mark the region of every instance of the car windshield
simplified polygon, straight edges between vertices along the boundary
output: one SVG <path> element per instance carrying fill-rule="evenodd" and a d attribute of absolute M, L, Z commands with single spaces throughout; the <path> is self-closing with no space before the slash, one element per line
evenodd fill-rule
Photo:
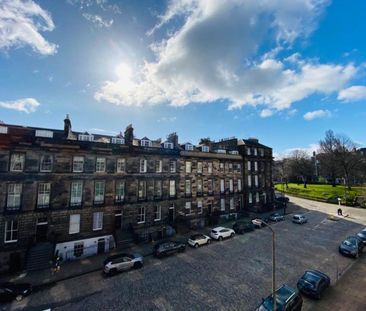
<path fill-rule="evenodd" d="M 345 240 L 343 243 L 344 245 L 349 246 L 355 246 L 356 242 L 355 244 L 355 241 L 351 240 Z"/>
<path fill-rule="evenodd" d="M 272 295 L 271 297 L 267 297 L 263 302 L 263 306 L 264 306 L 266 310 L 272 311 L 273 309 L 273 300 Z M 278 299 L 278 297 L 276 297 L 276 311 L 283 311 L 284 309 L 283 302 Z"/>

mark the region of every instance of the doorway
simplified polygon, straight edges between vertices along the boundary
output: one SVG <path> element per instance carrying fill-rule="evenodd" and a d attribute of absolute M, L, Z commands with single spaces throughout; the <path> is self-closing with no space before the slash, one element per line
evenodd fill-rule
<path fill-rule="evenodd" d="M 105 240 L 103 237 L 102 239 L 98 239 L 98 247 L 97 254 L 103 254 L 105 251 Z"/>
<path fill-rule="evenodd" d="M 46 242 L 47 240 L 48 227 L 48 223 L 47 218 L 39 218 L 37 219 L 36 232 L 36 242 Z"/>
<path fill-rule="evenodd" d="M 169 207 L 169 213 L 168 220 L 169 224 L 173 224 L 174 223 L 175 213 L 175 209 L 174 205 L 173 205 Z"/>
<path fill-rule="evenodd" d="M 115 214 L 115 230 L 123 229 L 122 228 L 122 211 L 116 211 Z"/>

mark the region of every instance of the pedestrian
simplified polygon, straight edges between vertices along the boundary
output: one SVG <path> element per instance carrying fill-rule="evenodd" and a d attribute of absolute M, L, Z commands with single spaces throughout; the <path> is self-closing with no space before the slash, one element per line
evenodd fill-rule
<path fill-rule="evenodd" d="M 343 216 L 342 211 L 342 210 L 340 207 L 338 210 L 338 214 L 339 216 Z"/>
<path fill-rule="evenodd" d="M 56 256 L 54 260 L 54 262 L 52 271 L 53 273 L 51 274 L 54 274 L 60 271 L 60 257 L 58 256 Z"/>

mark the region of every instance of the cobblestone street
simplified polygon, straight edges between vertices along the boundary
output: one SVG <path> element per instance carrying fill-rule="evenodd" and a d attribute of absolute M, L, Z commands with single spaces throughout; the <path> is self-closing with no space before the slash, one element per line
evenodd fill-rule
<path fill-rule="evenodd" d="M 272 267 L 271 250 L 271 231 L 265 228 L 246 234 L 196 249 L 189 248 L 185 253 L 160 260 L 150 257 L 146 258 L 144 269 L 124 273 L 108 278 L 103 277 L 100 271 L 62 282 L 32 295 L 21 302 L 9 306 L 9 310 L 25 309 L 30 310 L 41 310 L 49 308 L 53 310 L 253 310 L 271 290 L 271 271 Z M 276 232 L 277 286 L 286 283 L 294 287 L 305 269 L 312 268 L 318 269 L 328 274 L 334 284 L 337 278 L 354 264 L 355 260 L 341 256 L 338 252 L 338 244 L 343 238 L 355 233 L 364 226 L 345 219 L 334 221 L 328 220 L 325 213 L 307 210 L 308 224 L 296 225 L 291 222 L 292 215 L 287 215 L 285 221 L 274 224 L 273 227 Z M 304 298 L 303 310 L 316 309 L 317 302 Z"/>

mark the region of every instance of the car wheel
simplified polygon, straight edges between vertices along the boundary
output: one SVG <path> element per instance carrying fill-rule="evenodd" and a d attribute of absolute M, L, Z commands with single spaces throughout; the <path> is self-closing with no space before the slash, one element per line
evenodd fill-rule
<path fill-rule="evenodd" d="M 219 236 L 218 240 L 221 241 L 223 240 L 223 237 L 221 236 Z"/>
<path fill-rule="evenodd" d="M 234 237 L 234 233 L 231 233 L 230 236 L 231 238 Z"/>
<path fill-rule="evenodd" d="M 134 269 L 138 269 L 142 268 L 143 265 L 142 262 L 135 262 L 133 267 Z"/>
<path fill-rule="evenodd" d="M 193 246 L 196 248 L 200 247 L 199 246 L 199 244 L 197 243 Z"/>
<path fill-rule="evenodd" d="M 209 239 L 207 242 L 207 244 L 211 244 L 211 240 Z"/>
<path fill-rule="evenodd" d="M 18 302 L 22 300 L 23 298 L 23 296 L 19 294 L 19 296 L 18 294 L 15 298 L 17 302 L 18 300 Z"/>

